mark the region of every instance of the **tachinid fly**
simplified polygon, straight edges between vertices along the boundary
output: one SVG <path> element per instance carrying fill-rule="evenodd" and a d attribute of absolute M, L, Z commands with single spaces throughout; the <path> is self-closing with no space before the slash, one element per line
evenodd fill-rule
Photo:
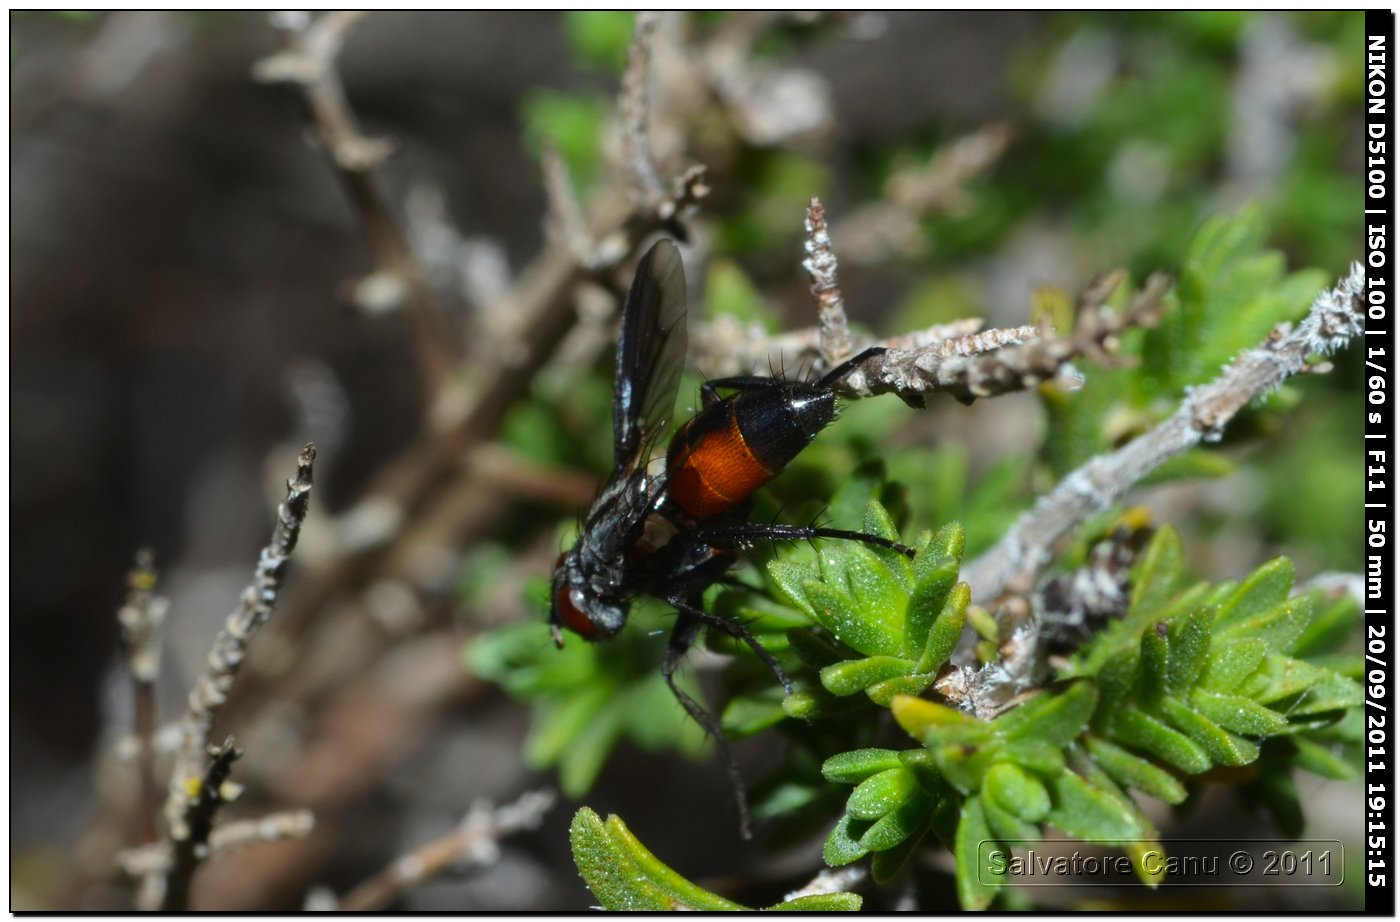
<path fill-rule="evenodd" d="M 666 601 L 678 612 L 662 664 L 663 676 L 676 698 L 722 749 L 736 791 L 742 833 L 748 838 L 748 817 L 738 773 L 717 722 L 674 682 L 674 671 L 703 625 L 718 628 L 749 644 L 791 693 L 792 687 L 778 663 L 740 623 L 703 611 L 702 594 L 738 562 L 740 549 L 757 540 L 849 539 L 913 554 L 912 550 L 877 536 L 836 529 L 748 522 L 752 494 L 784 469 L 837 414 L 834 384 L 883 348 L 866 349 L 810 384 L 769 377 L 743 376 L 711 380 L 702 386 L 702 408 L 671 438 L 663 470 L 648 469 L 676 399 L 686 348 L 686 288 L 680 255 L 674 243 L 663 238 L 641 260 L 623 310 L 615 367 L 613 471 L 584 517 L 576 544 L 557 559 L 553 575 L 551 625 L 556 643 L 562 643 L 561 626 L 593 641 L 609 638 L 624 626 L 632 599 L 646 595 Z"/>

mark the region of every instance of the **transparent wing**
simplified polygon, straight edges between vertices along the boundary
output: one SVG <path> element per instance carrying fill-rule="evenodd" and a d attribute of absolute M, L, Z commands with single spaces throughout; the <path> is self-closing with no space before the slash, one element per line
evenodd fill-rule
<path fill-rule="evenodd" d="M 673 241 L 663 239 L 654 244 L 641 260 L 625 303 L 616 357 L 614 411 L 615 471 L 634 468 L 648 461 L 641 456 L 654 437 L 666 429 L 676 398 L 687 345 L 685 316 L 686 289 L 681 257 Z"/>

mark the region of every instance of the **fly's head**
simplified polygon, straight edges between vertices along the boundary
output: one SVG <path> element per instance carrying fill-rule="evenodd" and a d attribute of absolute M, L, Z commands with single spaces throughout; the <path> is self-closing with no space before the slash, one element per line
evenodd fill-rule
<path fill-rule="evenodd" d="M 630 600 L 612 588 L 617 580 L 592 577 L 586 565 L 587 558 L 577 544 L 573 549 L 563 553 L 557 558 L 553 575 L 550 620 L 551 631 L 556 646 L 563 646 L 562 628 L 566 628 L 590 641 L 607 639 L 616 634 L 625 625 Z"/>

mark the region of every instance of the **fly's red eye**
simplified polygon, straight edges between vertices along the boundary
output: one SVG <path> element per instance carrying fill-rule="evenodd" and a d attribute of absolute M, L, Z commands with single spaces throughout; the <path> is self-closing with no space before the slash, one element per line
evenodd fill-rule
<path fill-rule="evenodd" d="M 597 633 L 597 628 L 582 610 L 584 600 L 581 592 L 565 583 L 556 593 L 555 608 L 566 626 L 574 632 L 589 638 Z"/>

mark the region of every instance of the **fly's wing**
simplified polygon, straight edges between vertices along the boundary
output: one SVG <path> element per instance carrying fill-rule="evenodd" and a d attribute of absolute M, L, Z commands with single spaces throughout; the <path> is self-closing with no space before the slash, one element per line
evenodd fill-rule
<path fill-rule="evenodd" d="M 623 309 L 622 323 L 616 357 L 614 407 L 615 471 L 630 470 L 646 464 L 648 459 L 642 456 L 655 436 L 665 429 L 676 399 L 687 343 L 685 318 L 686 290 L 681 258 L 674 243 L 664 239 L 656 242 L 641 260 Z"/>

